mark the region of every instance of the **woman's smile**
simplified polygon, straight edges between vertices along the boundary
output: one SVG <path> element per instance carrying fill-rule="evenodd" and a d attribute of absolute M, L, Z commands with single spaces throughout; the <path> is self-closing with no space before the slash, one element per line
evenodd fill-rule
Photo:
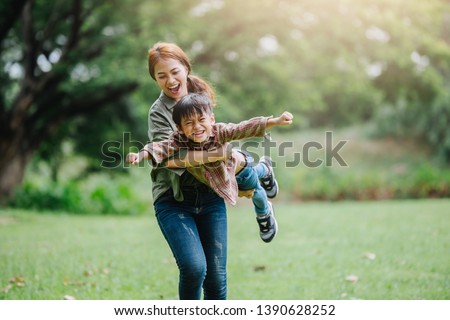
<path fill-rule="evenodd" d="M 180 84 L 179 84 L 172 86 L 168 88 L 172 94 L 176 95 L 179 91 L 180 87 Z"/>

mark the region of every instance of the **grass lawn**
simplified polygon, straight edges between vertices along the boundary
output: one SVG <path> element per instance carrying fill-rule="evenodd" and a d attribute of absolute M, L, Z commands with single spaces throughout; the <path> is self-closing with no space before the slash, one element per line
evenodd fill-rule
<path fill-rule="evenodd" d="M 280 232 L 271 244 L 265 244 L 260 239 L 249 200 L 241 200 L 237 208 L 229 208 L 228 286 L 230 299 L 419 299 L 450 299 L 450 199 L 406 201 L 313 203 L 275 203 Z M 63 299 L 66 295 L 81 299 L 177 299 L 177 282 L 178 272 L 170 251 L 158 227 L 152 212 L 144 216 L 83 216 L 4 209 L 0 209 L 0 299 Z"/>

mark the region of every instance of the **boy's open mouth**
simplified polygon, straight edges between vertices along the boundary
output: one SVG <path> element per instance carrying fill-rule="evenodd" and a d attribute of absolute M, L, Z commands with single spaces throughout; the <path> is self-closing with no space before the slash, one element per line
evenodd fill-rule
<path fill-rule="evenodd" d="M 196 133 L 192 134 L 196 137 L 202 136 L 205 132 L 205 130 L 201 130 L 203 131 L 194 132 Z"/>

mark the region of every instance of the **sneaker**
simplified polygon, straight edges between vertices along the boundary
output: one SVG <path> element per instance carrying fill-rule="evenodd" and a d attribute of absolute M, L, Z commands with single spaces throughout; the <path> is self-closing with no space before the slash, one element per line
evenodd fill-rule
<path fill-rule="evenodd" d="M 269 173 L 266 177 L 259 179 L 261 185 L 266 192 L 268 198 L 272 199 L 276 197 L 279 189 L 277 181 L 275 178 L 274 171 L 272 166 L 272 162 L 271 158 L 267 156 L 263 156 L 259 161 L 259 163 L 264 163 L 268 168 L 269 169 Z"/>
<path fill-rule="evenodd" d="M 271 202 L 268 202 L 269 208 L 269 213 L 259 216 L 256 217 L 260 230 L 260 235 L 261 239 L 265 242 L 271 242 L 277 233 L 278 228 L 276 219 L 275 219 L 273 207 Z"/>

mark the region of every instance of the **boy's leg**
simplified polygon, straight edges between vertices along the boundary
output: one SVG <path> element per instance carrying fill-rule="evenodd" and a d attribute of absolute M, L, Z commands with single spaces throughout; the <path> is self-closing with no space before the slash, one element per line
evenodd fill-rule
<path fill-rule="evenodd" d="M 252 199 L 257 217 L 257 221 L 260 229 L 260 236 L 263 241 L 269 242 L 273 239 L 277 232 L 277 224 L 274 216 L 272 204 L 268 200 L 265 190 L 261 186 L 259 182 L 258 169 L 254 168 L 263 165 L 251 166 L 251 159 L 247 159 L 248 164 L 236 177 L 237 182 L 240 190 L 255 190 Z"/>
<path fill-rule="evenodd" d="M 268 176 L 270 173 L 269 167 L 264 163 L 260 161 L 256 164 L 253 164 L 253 167 L 256 173 L 259 180 Z"/>
<path fill-rule="evenodd" d="M 254 190 L 252 198 L 254 204 L 256 215 L 264 215 L 268 212 L 269 208 L 268 203 L 267 196 L 264 190 L 261 186 L 259 182 L 259 175 L 264 175 L 268 172 L 267 168 L 264 164 L 260 164 L 254 165 L 253 160 L 251 156 L 246 155 L 247 165 L 236 175 L 236 179 L 238 186 L 239 190 L 243 191 L 250 190 Z"/>
<path fill-rule="evenodd" d="M 252 197 L 252 201 L 254 205 L 256 215 L 258 216 L 265 215 L 270 211 L 268 199 L 265 191 L 258 182 L 256 179 L 256 183 L 254 185 L 255 190 Z"/>
<path fill-rule="evenodd" d="M 277 222 L 275 218 L 274 211 L 272 203 L 268 201 L 266 193 L 264 189 L 257 183 L 254 194 L 252 200 L 255 207 L 255 211 L 257 215 L 256 219 L 260 230 L 260 237 L 264 242 L 268 242 L 272 241 L 278 231 L 278 227 Z"/>

